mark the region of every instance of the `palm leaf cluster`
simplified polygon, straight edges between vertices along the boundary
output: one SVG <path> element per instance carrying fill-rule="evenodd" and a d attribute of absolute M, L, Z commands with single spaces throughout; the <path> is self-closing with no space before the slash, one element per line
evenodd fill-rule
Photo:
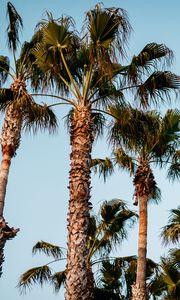
<path fill-rule="evenodd" d="M 128 227 L 132 227 L 137 218 L 137 216 L 134 212 L 129 210 L 126 205 L 122 200 L 118 199 L 114 199 L 110 201 L 105 201 L 100 208 L 98 215 L 92 215 L 90 221 L 89 232 L 88 234 L 89 238 L 88 242 L 89 256 L 89 262 L 94 266 L 104 263 L 108 262 L 110 253 L 117 244 L 122 242 L 123 238 L 127 238 L 127 231 Z M 48 256 L 52 256 L 54 259 L 53 261 L 45 265 L 37 267 L 32 268 L 22 274 L 19 282 L 19 287 L 22 292 L 31 287 L 33 284 L 38 283 L 42 286 L 45 283 L 49 283 L 53 285 L 55 291 L 58 292 L 65 279 L 66 271 L 55 272 L 55 274 L 49 266 L 49 264 L 57 262 L 65 259 L 64 253 L 60 247 L 51 244 L 43 241 L 36 243 L 32 251 L 34 255 L 38 252 L 43 253 Z M 96 273 L 96 267 L 95 270 Z"/>
<path fill-rule="evenodd" d="M 8 58 L 0 55 L 0 109 L 5 111 L 5 120 L 1 136 L 2 153 L 8 155 L 10 167 L 10 161 L 20 144 L 21 132 L 24 128 L 44 129 L 48 128 L 52 132 L 57 126 L 56 117 L 51 108 L 54 105 L 68 104 L 72 107 L 69 115 L 70 141 L 72 146 L 71 159 L 71 167 L 69 181 L 70 197 L 68 219 L 68 238 L 67 267 L 65 272 L 53 273 L 48 264 L 30 270 L 23 274 L 19 286 L 27 286 L 38 281 L 41 285 L 45 282 L 55 283 L 55 290 L 59 289 L 66 278 L 66 299 L 72 292 L 76 299 L 89 296 L 88 286 L 81 284 L 87 282 L 87 272 L 89 268 L 98 263 L 102 263 L 102 270 L 104 287 L 111 297 L 127 299 L 130 294 L 128 287 L 123 287 L 122 283 L 127 281 L 126 275 L 135 263 L 134 257 L 115 260 L 112 264 L 108 259 L 111 252 L 127 235 L 125 225 L 137 217 L 135 213 L 129 210 L 123 202 L 118 199 L 103 204 L 100 211 L 100 217 L 90 216 L 90 193 L 91 183 L 90 176 L 92 168 L 106 179 L 107 175 L 111 175 L 114 171 L 116 166 L 129 172 L 133 177 L 135 204 L 146 202 L 151 198 L 157 199 L 160 195 L 153 172 L 152 166 L 166 167 L 169 163 L 167 174 L 172 179 L 179 178 L 179 125 L 180 115 L 178 110 L 168 110 L 164 117 L 155 111 L 149 111 L 150 103 L 157 104 L 171 100 L 173 91 L 177 97 L 180 90 L 180 77 L 166 69 L 171 65 L 173 58 L 172 50 L 163 44 L 149 43 L 138 54 L 133 56 L 128 63 L 124 64 L 124 57 L 131 28 L 126 11 L 119 8 L 106 8 L 101 4 L 97 4 L 94 9 L 87 12 L 82 35 L 76 31 L 74 20 L 70 17 L 62 17 L 55 20 L 51 13 L 47 13 L 47 19 L 38 23 L 35 33 L 30 42 L 25 42 L 17 59 L 17 47 L 19 43 L 19 30 L 24 25 L 21 18 L 13 5 L 8 1 L 7 6 L 7 14 L 9 18 L 9 25 L 7 29 L 9 48 L 12 52 L 15 68 L 14 74 L 12 74 Z M 112 148 L 112 157 L 104 160 L 100 158 L 91 159 L 91 153 L 95 137 L 102 131 L 105 120 L 103 113 L 111 118 L 109 129 L 109 140 Z M 39 251 L 52 256 L 56 261 L 64 258 L 60 248 L 42 241 L 36 244 L 33 249 L 34 254 Z M 36 103 L 34 99 L 36 91 L 56 99 L 60 102 L 50 106 Z M 146 268 L 146 254 L 143 256 L 146 281 L 152 279 L 156 266 L 150 263 L 150 269 Z M 13 82 L 8 89 L 2 88 L 9 74 Z M 35 93 L 31 95 L 26 88 L 29 82 Z M 147 232 L 144 232 L 144 248 L 146 253 L 146 243 Z M 9 135 L 13 145 L 9 145 L 6 140 Z M 129 103 L 126 99 L 129 94 L 132 99 Z M 102 257 L 93 261 L 98 253 Z M 143 215 L 140 208 L 140 224 Z M 4 197 L 5 197 L 6 186 L 4 186 Z M 176 236 L 172 242 L 178 241 Z M 72 259 L 75 253 L 77 259 Z M 136 263 L 139 265 L 139 255 Z M 4 198 L 0 202 L 4 204 Z M 73 240 L 75 233 L 77 238 Z M 162 259 L 162 270 L 164 262 Z M 143 283 L 145 288 L 145 278 Z"/>

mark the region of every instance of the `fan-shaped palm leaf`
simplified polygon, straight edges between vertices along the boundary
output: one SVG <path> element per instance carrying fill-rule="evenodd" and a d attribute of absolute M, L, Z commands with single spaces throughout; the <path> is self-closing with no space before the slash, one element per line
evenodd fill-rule
<path fill-rule="evenodd" d="M 109 158 L 104 158 L 106 159 L 92 159 L 91 162 L 91 167 L 94 172 L 99 174 L 99 176 L 103 176 L 104 181 L 106 181 L 107 177 L 113 173 L 114 171 L 113 163 L 112 162 Z"/>
<path fill-rule="evenodd" d="M 132 60 L 129 66 L 128 67 L 128 76 L 133 83 L 136 84 L 142 76 L 142 75 L 146 70 L 148 74 L 149 73 L 150 73 L 152 69 L 152 67 L 157 67 L 157 63 L 162 61 L 163 65 L 167 65 L 172 62 L 173 55 L 172 50 L 169 49 L 166 45 L 162 44 L 152 43 L 148 43 L 137 56 L 133 56 Z"/>
<path fill-rule="evenodd" d="M 54 290 L 57 294 L 58 293 L 62 285 L 64 284 L 65 280 L 65 271 L 60 271 L 62 272 L 57 272 L 52 275 L 51 278 L 51 282 L 54 288 Z"/>
<path fill-rule="evenodd" d="M 49 282 L 52 275 L 51 269 L 46 265 L 42 265 L 44 266 L 41 266 L 30 269 L 21 275 L 18 287 L 24 291 L 28 288 L 34 283 L 38 283 L 42 286 L 45 283 Z"/>
<path fill-rule="evenodd" d="M 166 245 L 172 242 L 172 243 L 177 244 L 180 238 L 180 207 L 176 208 L 178 209 L 172 209 L 170 212 L 169 220 L 167 225 L 162 228 L 161 237 L 163 241 L 164 244 Z"/>
<path fill-rule="evenodd" d="M 94 10 L 89 11 L 87 14 L 87 25 L 89 30 L 90 36 L 92 43 L 92 52 L 93 52 L 91 56 L 93 59 L 96 58 L 96 62 L 100 62 L 101 67 L 107 71 L 108 63 L 112 64 L 109 59 L 109 53 L 115 57 L 116 57 L 116 52 L 115 48 L 119 50 L 122 55 L 124 52 L 124 46 L 127 41 L 127 38 L 131 29 L 125 10 L 112 8 L 108 9 L 102 9 L 101 4 L 97 4 Z M 103 57 L 106 58 L 103 63 Z"/>
<path fill-rule="evenodd" d="M 61 258 L 63 254 L 63 252 L 61 248 L 61 247 L 42 241 L 39 241 L 41 242 L 38 242 L 33 246 L 32 253 L 35 254 L 38 252 L 41 252 L 48 256 L 52 256 L 56 259 Z"/>
<path fill-rule="evenodd" d="M 174 74 L 169 71 L 157 71 L 152 74 L 149 77 L 143 84 L 141 84 L 137 90 L 137 97 L 140 99 L 142 106 L 146 107 L 149 106 L 149 101 L 154 102 L 152 103 L 157 104 L 159 99 L 164 102 L 166 99 L 170 100 L 170 94 L 173 90 L 174 91 L 176 95 L 180 88 L 180 77 Z"/>
<path fill-rule="evenodd" d="M 0 89 L 1 87 L 4 83 L 5 83 L 9 73 L 10 63 L 9 58 L 6 56 L 2 56 L 1 54 L 0 59 Z"/>

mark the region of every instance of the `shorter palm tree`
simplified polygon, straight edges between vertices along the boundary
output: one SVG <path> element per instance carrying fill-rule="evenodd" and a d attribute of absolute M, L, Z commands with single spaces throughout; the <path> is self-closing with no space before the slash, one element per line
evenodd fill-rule
<path fill-rule="evenodd" d="M 90 224 L 88 234 L 89 238 L 88 239 L 88 277 L 91 293 L 96 297 L 98 288 L 96 288 L 98 280 L 96 280 L 97 276 L 94 276 L 92 272 L 92 267 L 97 273 L 97 268 L 94 266 L 100 265 L 109 260 L 112 249 L 121 243 L 128 234 L 128 227 L 131 228 L 138 217 L 134 212 L 129 210 L 123 201 L 118 199 L 113 199 L 112 201 L 104 201 L 97 216 L 93 215 L 90 219 Z M 48 282 L 48 283 L 53 284 L 55 292 L 58 292 L 65 279 L 66 273 L 65 271 L 57 272 L 53 272 L 49 265 L 52 263 L 67 259 L 63 248 L 41 241 L 36 244 L 33 248 L 33 254 L 37 253 L 38 251 L 53 256 L 54 260 L 48 264 L 38 267 L 33 268 L 25 272 L 20 278 L 19 285 L 22 291 L 29 287 L 34 283 L 38 283 L 41 285 Z M 126 258 L 123 260 L 127 260 L 131 258 Z"/>
<path fill-rule="evenodd" d="M 129 171 L 130 175 L 134 176 L 133 182 L 135 187 L 134 198 L 134 204 L 139 206 L 139 228 L 138 257 L 136 283 L 133 287 L 134 294 L 133 299 L 143 300 L 147 298 L 146 279 L 146 263 L 147 241 L 147 225 L 148 215 L 147 204 L 150 199 L 160 200 L 160 191 L 157 186 L 152 170 L 151 165 L 157 165 L 161 167 L 166 167 L 169 163 L 168 177 L 172 179 L 179 178 L 180 163 L 179 161 L 180 157 L 178 149 L 179 141 L 179 124 L 180 114 L 178 110 L 168 110 L 164 117 L 161 117 L 157 112 L 153 111 L 145 112 L 129 107 L 124 108 L 116 106 L 109 109 L 110 113 L 116 117 L 110 134 L 111 140 L 116 147 L 113 153 L 113 162 L 121 168 Z M 104 162 L 106 167 L 103 167 L 103 161 L 99 159 L 100 165 L 100 173 L 105 175 L 108 170 L 108 165 L 110 165 L 110 172 L 114 171 L 112 165 L 107 158 Z M 98 169 L 98 159 L 94 163 L 96 166 L 96 172 Z"/>

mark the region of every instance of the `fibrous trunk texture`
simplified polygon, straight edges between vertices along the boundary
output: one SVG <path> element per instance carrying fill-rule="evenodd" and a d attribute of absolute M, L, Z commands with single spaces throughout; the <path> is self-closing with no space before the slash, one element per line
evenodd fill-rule
<path fill-rule="evenodd" d="M 94 298 L 94 278 L 92 268 L 92 266 L 90 262 L 87 265 L 87 284 L 89 292 L 89 299 L 93 300 Z"/>
<path fill-rule="evenodd" d="M 135 284 L 133 285 L 132 286 L 132 292 L 133 298 L 131 299 L 136 300 L 146 300 L 147 298 L 146 293 L 147 295 L 146 291 L 147 290 L 142 288 L 136 284 Z"/>
<path fill-rule="evenodd" d="M 3 217 L 0 217 L 0 278 L 2 274 L 2 265 L 4 261 L 4 248 L 7 240 L 14 238 L 19 230 L 19 229 L 10 228 L 5 221 Z"/>
<path fill-rule="evenodd" d="M 4 120 L 0 140 L 2 152 L 2 159 L 0 169 L 0 277 L 2 274 L 2 266 L 4 259 L 4 248 L 7 240 L 11 239 L 15 236 L 19 229 L 10 228 L 5 220 L 3 216 L 7 184 L 8 180 L 9 170 L 11 164 L 11 160 L 13 156 L 15 156 L 17 150 L 19 146 L 21 137 L 22 121 L 22 113 L 20 107 L 17 111 L 12 103 L 6 110 L 6 114 Z M 18 92 L 17 99 L 26 91 L 25 83 L 18 79 L 15 79 L 13 83 L 10 88 L 13 92 L 14 90 L 17 94 Z"/>
<path fill-rule="evenodd" d="M 134 180 L 135 190 L 135 198 L 136 198 L 135 202 L 137 205 L 139 201 L 139 224 L 138 247 L 138 253 L 137 266 L 136 283 L 132 287 L 132 300 L 147 300 L 146 279 L 146 264 L 147 242 L 148 216 L 147 204 L 148 198 L 156 184 L 154 180 L 154 177 L 151 170 L 149 165 L 147 162 L 143 162 L 138 168 L 136 172 Z"/>
<path fill-rule="evenodd" d="M 7 110 L 6 113 L 2 130 L 1 138 L 0 138 L 2 153 L 2 159 L 0 171 L 0 216 L 3 216 L 3 213 L 5 198 L 7 184 L 10 165 L 11 163 L 11 159 L 15 154 L 16 151 L 19 146 L 21 136 L 22 118 L 20 112 L 14 110 L 13 106 L 10 105 Z"/>
<path fill-rule="evenodd" d="M 137 269 L 136 280 L 136 284 L 132 286 L 132 295 L 133 295 L 132 299 L 135 300 L 147 300 L 146 283 L 146 263 L 147 243 L 147 225 L 148 221 L 147 208 L 147 197 L 146 195 L 139 197 L 139 227 L 138 246 L 138 250 Z"/>
<path fill-rule="evenodd" d="M 79 105 L 74 111 L 71 120 L 71 126 L 70 130 L 71 138 L 71 156 L 70 154 L 71 165 L 69 183 L 70 195 L 68 217 L 68 245 L 66 275 L 65 289 L 66 287 L 65 298 L 67 300 L 91 300 L 88 286 L 87 267 L 87 263 L 88 252 L 87 243 L 89 219 L 90 201 L 90 172 L 92 144 L 94 139 L 93 126 L 90 109 Z"/>

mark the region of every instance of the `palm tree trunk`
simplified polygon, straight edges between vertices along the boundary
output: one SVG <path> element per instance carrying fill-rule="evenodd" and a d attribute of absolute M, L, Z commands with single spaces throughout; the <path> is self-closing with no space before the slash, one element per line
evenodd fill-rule
<path fill-rule="evenodd" d="M 147 231 L 148 221 L 147 200 L 147 195 L 144 195 L 139 198 L 139 226 L 138 247 L 138 252 L 137 267 L 136 282 L 137 283 L 132 286 L 132 299 L 135 300 L 147 300 L 146 281 L 146 263 L 147 243 Z"/>
<path fill-rule="evenodd" d="M 87 245 L 87 238 L 89 221 L 90 199 L 90 176 L 91 152 L 94 139 L 92 118 L 90 108 L 80 105 L 74 110 L 71 120 L 71 126 L 70 130 L 71 138 L 71 153 L 70 157 L 71 161 L 71 166 L 69 182 L 70 195 L 68 217 L 68 245 L 66 274 L 65 289 L 66 287 L 65 298 L 67 300 L 90 300 L 90 293 L 88 288 L 87 267 L 88 250 Z"/>
<path fill-rule="evenodd" d="M 0 215 L 2 218 L 3 214 L 5 201 L 6 190 L 8 179 L 9 171 L 11 163 L 11 156 L 9 155 L 9 151 L 2 151 L 5 153 L 2 153 L 2 159 L 0 169 Z"/>
<path fill-rule="evenodd" d="M 92 268 L 92 266 L 90 262 L 88 262 L 87 265 L 87 284 L 89 292 L 89 299 L 93 300 L 94 298 L 94 278 Z"/>
<path fill-rule="evenodd" d="M 11 104 L 7 109 L 2 130 L 1 138 L 0 139 L 2 151 L 2 159 L 0 169 L 0 277 L 2 274 L 2 264 L 4 260 L 4 248 L 7 240 L 11 239 L 15 236 L 19 229 L 10 228 L 5 221 L 3 215 L 4 207 L 5 203 L 6 189 L 7 185 L 10 166 L 12 157 L 14 156 L 16 151 L 19 146 L 21 136 L 22 118 L 21 113 L 14 110 L 13 106 Z"/>
<path fill-rule="evenodd" d="M 3 217 L 0 217 L 0 278 L 2 274 L 2 267 L 4 260 L 4 250 L 6 242 L 6 241 L 11 239 L 14 238 L 19 230 L 19 227 L 18 229 L 10 228 L 5 221 Z"/>

